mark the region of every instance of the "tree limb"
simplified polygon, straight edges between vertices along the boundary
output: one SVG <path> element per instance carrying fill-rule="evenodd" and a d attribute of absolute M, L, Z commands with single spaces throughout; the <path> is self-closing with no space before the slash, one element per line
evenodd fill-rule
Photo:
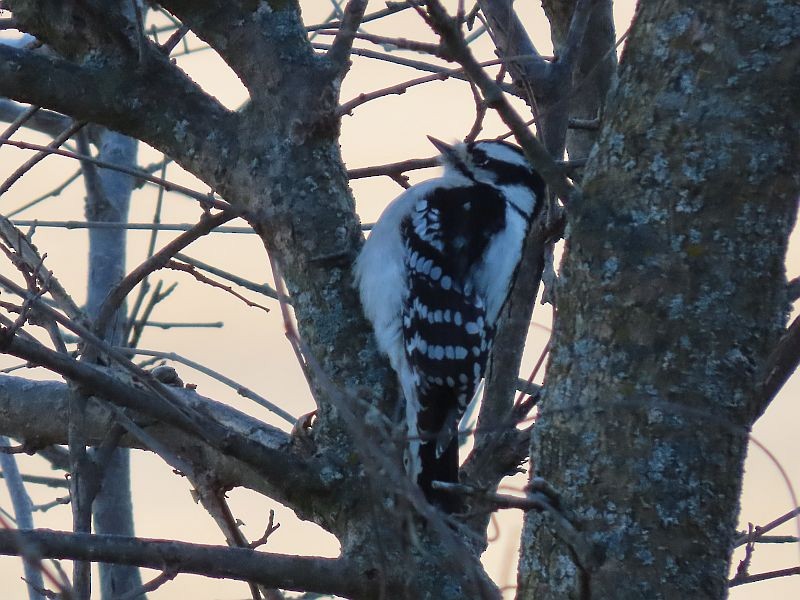
<path fill-rule="evenodd" d="M 796 317 L 767 359 L 764 371 L 766 375 L 754 397 L 753 413 L 754 421 L 763 414 L 773 399 L 795 371 L 800 363 L 800 317 Z"/>
<path fill-rule="evenodd" d="M 345 560 L 316 557 L 304 557 L 267 553 L 247 549 L 186 543 L 152 539 L 104 535 L 74 534 L 49 530 L 36 529 L 25 531 L 0 530 L 0 553 L 8 555 L 20 555 L 24 548 L 34 548 L 44 557 L 128 564 L 180 573 L 192 573 L 218 578 L 227 578 L 254 582 L 266 586 L 292 590 L 334 594 L 349 597 L 378 598 L 366 575 L 359 572 Z"/>
<path fill-rule="evenodd" d="M 206 402 L 197 402 L 194 394 L 173 388 L 172 394 L 180 399 L 193 411 L 195 424 L 217 434 L 224 432 L 220 444 L 215 448 L 194 431 L 195 426 L 187 427 L 185 422 L 158 397 L 150 391 L 127 384 L 102 369 L 83 363 L 16 336 L 3 344 L 5 351 L 35 364 L 42 365 L 85 387 L 95 395 L 106 399 L 121 407 L 133 409 L 145 416 L 167 425 L 194 440 L 193 445 L 201 449 L 213 448 L 212 456 L 220 453 L 232 459 L 237 459 L 253 473 L 258 473 L 264 480 L 258 487 L 269 490 L 269 495 L 305 514 L 310 510 L 315 499 L 314 495 L 331 493 L 329 480 L 327 484 L 318 470 L 325 463 L 328 469 L 336 469 L 333 465 L 299 456 L 276 444 L 272 435 L 273 444 L 266 444 L 254 434 L 267 426 L 243 430 L 239 419 L 218 421 L 219 408 L 210 413 Z M 201 454 L 198 461 L 209 458 Z M 231 429 L 238 421 L 239 427 Z"/>
<path fill-rule="evenodd" d="M 513 0 L 478 0 L 478 4 L 489 23 L 489 30 L 499 51 L 505 56 L 525 56 L 531 59 L 524 61 L 515 61 L 508 64 L 508 68 L 517 83 L 527 81 L 537 87 L 544 84 L 549 78 L 550 68 L 550 63 L 539 54 L 518 17 L 513 7 Z"/>
<path fill-rule="evenodd" d="M 159 3 L 213 48 L 236 74 L 253 97 L 273 95 L 277 86 L 286 85 L 286 58 L 287 52 L 302 63 L 313 60 L 313 51 L 308 41 L 296 2 L 251 3 L 240 0 L 235 1 L 217 0 L 198 2 L 191 0 L 167 0 Z"/>
<path fill-rule="evenodd" d="M 0 94 L 16 100 L 50 108 L 78 119 L 99 123 L 147 142 L 178 160 L 184 168 L 196 173 L 205 173 L 206 182 L 215 180 L 213 174 L 220 170 L 219 155 L 224 152 L 234 155 L 237 142 L 234 127 L 235 117 L 215 99 L 207 94 L 157 50 L 153 49 L 145 68 L 119 66 L 96 69 L 0 44 Z M 39 77 L 36 73 L 47 73 L 48 77 Z M 131 119 L 132 110 L 137 114 L 137 118 Z"/>
<path fill-rule="evenodd" d="M 349 69 L 349 57 L 353 42 L 367 6 L 367 0 L 349 0 L 344 10 L 344 13 L 335 38 L 327 55 L 328 59 L 336 66 L 342 75 Z"/>

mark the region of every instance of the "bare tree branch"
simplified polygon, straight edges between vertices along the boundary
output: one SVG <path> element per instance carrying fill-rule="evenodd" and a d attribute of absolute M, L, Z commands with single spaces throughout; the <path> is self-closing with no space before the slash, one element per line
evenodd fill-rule
<path fill-rule="evenodd" d="M 800 317 L 796 317 L 767 359 L 763 370 L 766 374 L 757 394 L 754 395 L 753 406 L 754 419 L 760 417 L 783 386 L 795 371 L 800 363 Z"/>
<path fill-rule="evenodd" d="M 598 0 L 577 0 L 574 7 L 572 17 L 565 41 L 558 57 L 558 61 L 569 74 L 570 79 L 581 51 L 586 29 L 594 6 L 598 4 Z"/>
<path fill-rule="evenodd" d="M 189 437 L 210 446 L 228 457 L 238 459 L 253 473 L 258 473 L 265 480 L 257 486 L 268 486 L 269 495 L 290 506 L 302 514 L 312 509 L 317 492 L 331 493 L 330 486 L 336 482 L 321 478 L 318 469 L 325 463 L 329 472 L 335 472 L 336 467 L 321 456 L 313 460 L 296 456 L 275 444 L 267 445 L 253 434 L 265 426 L 252 430 L 243 428 L 236 411 L 229 413 L 233 419 L 217 420 L 219 409 L 210 414 L 203 402 L 196 402 L 194 394 L 172 389 L 173 398 L 179 395 L 182 403 L 193 411 L 195 424 L 190 426 L 158 397 L 146 390 L 127 385 L 103 370 L 47 349 L 39 344 L 16 338 L 3 341 L 3 349 L 8 353 L 43 366 L 85 386 L 94 394 L 122 407 L 130 408 L 186 433 Z M 197 435 L 196 428 L 204 429 L 220 441 L 216 446 L 205 441 L 206 435 Z"/>
<path fill-rule="evenodd" d="M 303 557 L 266 553 L 243 548 L 232 548 L 141 538 L 128 538 L 120 536 L 76 534 L 46 530 L 12 531 L 0 529 L 0 553 L 8 555 L 20 555 L 22 545 L 34 546 L 44 557 L 128 564 L 180 573 L 191 573 L 249 581 L 276 588 L 370 598 L 377 598 L 373 586 L 366 576 L 358 572 L 353 565 L 344 560 L 315 557 Z"/>
<path fill-rule="evenodd" d="M 200 201 L 202 205 L 223 210 L 231 207 L 226 203 L 214 198 L 212 193 L 204 194 L 187 187 L 151 175 L 145 171 L 134 169 L 100 160 L 84 154 L 80 154 L 48 146 L 43 146 L 27 142 L 0 139 L 0 145 L 12 146 L 23 149 L 36 150 L 44 154 L 53 154 L 63 156 L 130 175 L 156 184 L 168 191 L 174 191 Z"/>
<path fill-rule="evenodd" d="M 735 577 L 728 582 L 729 587 L 734 587 L 750 583 L 795 575 L 800 575 L 800 566 L 785 569 L 750 575 Z"/>
<path fill-rule="evenodd" d="M 233 128 L 235 117 L 217 101 L 205 93 L 156 48 L 152 48 L 145 68 L 137 68 L 97 71 L 73 63 L 0 44 L 0 94 L 20 101 L 47 107 L 72 116 L 76 119 L 100 123 L 147 142 L 174 157 L 180 157 L 182 166 L 196 173 L 207 173 L 206 181 L 211 181 L 219 163 L 210 159 L 211 154 L 218 156 L 220 151 L 234 152 L 237 141 Z M 135 106 L 138 115 L 148 117 L 130 120 L 129 106 Z M 23 74 L 48 72 L 48 78 L 29 78 Z"/>
<path fill-rule="evenodd" d="M 26 108 L 18 105 L 14 106 L 19 106 L 19 110 L 8 127 L 0 134 L 0 138 L 9 138 L 18 130 L 34 117 L 41 107 L 33 105 Z"/>
<path fill-rule="evenodd" d="M 349 69 L 349 57 L 353 42 L 367 6 L 367 0 L 349 0 L 344 10 L 344 13 L 334 40 L 327 54 L 328 59 L 336 66 L 342 75 Z"/>
<path fill-rule="evenodd" d="M 69 230 L 90 229 L 121 229 L 155 231 L 187 231 L 196 227 L 196 223 L 155 223 L 83 221 L 72 220 L 68 221 L 57 221 L 33 219 L 14 219 L 10 222 L 17 227 L 58 228 Z M 221 226 L 214 229 L 211 233 L 242 234 L 255 234 L 254 230 L 247 226 L 233 226 L 229 227 Z M 252 290 L 263 293 L 262 288 Z"/>
<path fill-rule="evenodd" d="M 173 352 L 163 352 L 140 349 L 128 349 L 120 347 L 119 350 L 126 351 L 139 355 L 156 357 L 184 364 L 215 379 L 232 388 L 240 395 L 253 401 L 277 415 L 292 425 L 296 424 L 296 418 L 286 411 L 251 390 L 216 371 L 186 358 Z"/>
<path fill-rule="evenodd" d="M 23 175 L 30 171 L 33 167 L 60 147 L 66 141 L 82 129 L 86 123 L 82 122 L 73 122 L 63 131 L 59 133 L 47 147 L 41 149 L 32 157 L 15 170 L 0 186 L 0 196 L 9 190 L 13 184 L 17 182 Z M 8 136 L 2 136 L 3 144 L 7 141 Z"/>
<path fill-rule="evenodd" d="M 80 317 L 82 311 L 53 274 L 44 268 L 44 259 L 23 233 L 5 217 L 0 214 L 0 236 L 7 246 L 14 250 L 16 258 L 24 263 L 31 273 L 35 275 L 41 284 L 66 314 L 74 318 Z"/>
<path fill-rule="evenodd" d="M 397 13 L 408 9 L 412 7 L 411 3 L 400 1 L 386 1 L 386 8 L 365 15 L 360 22 L 365 23 L 377 20 Z M 306 26 L 306 31 L 313 32 L 322 29 L 337 28 L 341 26 L 341 21 L 327 21 L 323 23 Z M 424 0 L 414 3 L 424 4 Z"/>
<path fill-rule="evenodd" d="M 255 292 L 262 294 L 271 298 L 278 299 L 278 295 L 276 290 L 267 284 L 260 284 L 253 282 L 209 264 L 203 262 L 197 259 L 181 253 L 176 253 L 175 258 L 192 265 L 200 269 L 228 280 L 235 284 Z"/>
<path fill-rule="evenodd" d="M 167 244 L 162 249 L 132 271 L 110 292 L 100 309 L 94 325 L 95 331 L 102 333 L 108 325 L 109 320 L 117 308 L 135 286 L 155 270 L 165 267 L 172 257 L 191 243 L 211 231 L 216 227 L 233 219 L 237 215 L 230 211 L 222 211 L 216 214 L 203 213 L 199 222 L 191 229 L 183 233 Z"/>
<path fill-rule="evenodd" d="M 223 404 L 198 395 L 188 390 L 176 390 L 199 411 L 227 427 L 231 436 L 245 435 L 272 456 L 268 459 L 277 470 L 276 474 L 286 485 L 265 475 L 264 471 L 273 469 L 267 462 L 252 466 L 157 418 L 148 410 L 146 398 L 140 398 L 133 414 L 136 421 L 145 425 L 148 433 L 169 455 L 182 456 L 191 461 L 195 472 L 212 472 L 220 485 L 227 487 L 245 487 L 274 498 L 308 518 L 312 515 L 311 487 L 302 492 L 297 486 L 304 488 L 317 476 L 307 477 L 326 462 L 319 462 L 320 457 L 310 460 L 292 444 L 290 436 L 276 428 L 265 424 Z M 23 378 L 0 376 L 0 411 L 4 416 L 1 433 L 23 440 L 29 452 L 45 446 L 67 443 L 67 385 L 59 382 L 32 382 Z M 86 416 L 86 439 L 89 444 L 101 444 L 114 417 L 99 401 L 93 401 L 88 404 Z M 126 435 L 120 441 L 121 446 L 146 449 L 137 438 Z M 122 400 L 118 405 L 134 405 L 135 400 L 131 397 L 128 401 Z M 42 414 L 53 415 L 53 419 L 40 419 Z M 112 392 L 114 399 L 122 394 Z M 295 490 L 301 493 L 293 499 Z M 329 464 L 327 473 L 333 473 Z M 91 386 L 96 390 L 101 384 Z"/>
<path fill-rule="evenodd" d="M 513 63 L 508 65 L 509 71 L 517 74 L 517 81 L 528 81 L 532 83 L 542 85 L 549 79 L 550 63 L 539 54 L 518 17 L 513 7 L 513 0 L 479 0 L 478 4 L 491 25 L 489 29 L 497 47 L 504 56 L 525 56 L 531 58 L 523 63 Z"/>
<path fill-rule="evenodd" d="M 189 274 L 195 278 L 198 282 L 208 285 L 213 288 L 220 289 L 235 297 L 249 307 L 254 308 L 259 308 L 265 312 L 271 311 L 267 307 L 252 301 L 235 291 L 232 287 L 216 281 L 199 272 L 193 265 L 183 263 L 173 260 L 168 260 L 166 264 L 163 268 L 184 272 Z"/>
<path fill-rule="evenodd" d="M 756 526 L 752 531 L 739 536 L 735 541 L 736 547 L 759 540 L 767 533 L 773 530 L 779 526 L 799 516 L 800 514 L 800 506 L 785 514 L 762 526 Z"/>
<path fill-rule="evenodd" d="M 432 158 L 415 159 L 411 159 L 394 163 L 353 169 L 348 169 L 348 175 L 350 179 L 355 179 L 371 177 L 384 176 L 395 178 L 400 176 L 407 171 L 438 166 L 438 157 L 430 157 Z"/>

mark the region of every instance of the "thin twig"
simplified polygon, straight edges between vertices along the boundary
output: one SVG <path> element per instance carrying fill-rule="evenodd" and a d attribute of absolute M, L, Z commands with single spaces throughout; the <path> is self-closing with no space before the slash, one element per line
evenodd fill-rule
<path fill-rule="evenodd" d="M 442 72 L 417 78 L 370 92 L 363 92 L 351 100 L 344 103 L 336 109 L 336 116 L 351 115 L 354 109 L 370 101 L 391 95 L 402 95 L 410 88 L 419 85 L 435 81 L 444 81 L 451 77 L 451 73 L 447 71 Z M 454 69 L 453 72 L 460 72 L 462 69 Z"/>
<path fill-rule="evenodd" d="M 767 533 L 772 530 L 796 517 L 800 516 L 800 506 L 777 518 L 763 526 L 757 526 L 750 532 L 742 534 L 735 540 L 734 546 L 737 547 L 754 541 L 758 541 Z"/>
<path fill-rule="evenodd" d="M 41 476 L 25 474 L 22 474 L 21 477 L 24 482 L 54 488 L 68 488 L 69 484 L 67 480 L 63 478 Z M 4 474 L 0 471 L 0 478 L 4 478 Z"/>
<path fill-rule="evenodd" d="M 121 221 L 117 222 L 89 221 L 78 221 L 74 220 L 60 221 L 38 220 L 34 219 L 16 220 L 10 221 L 17 226 L 33 226 L 45 228 L 60 228 L 69 230 L 92 229 L 119 229 L 153 231 L 187 231 L 193 229 L 197 224 L 183 223 L 134 223 Z M 230 226 L 215 228 L 212 233 L 241 234 L 255 234 L 254 230 L 250 227 L 238 227 Z"/>
<path fill-rule="evenodd" d="M 734 587 L 745 584 L 772 579 L 796 575 L 800 575 L 800 566 L 785 569 L 751 575 L 739 578 L 740 577 L 735 577 L 729 581 L 728 586 L 730 587 Z"/>
<path fill-rule="evenodd" d="M 487 111 L 487 107 L 483 101 L 477 88 L 474 84 L 470 83 L 470 87 L 475 105 L 476 115 L 473 124 L 464 139 L 465 143 L 473 142 L 478 136 L 482 130 L 485 116 Z"/>
<path fill-rule="evenodd" d="M 150 321 L 151 320 L 143 321 L 139 320 L 131 322 L 131 326 L 146 327 L 151 327 L 164 330 L 190 328 L 220 328 L 224 327 L 224 321 L 206 322 L 172 322 Z"/>
<path fill-rule="evenodd" d="M 9 138 L 36 114 L 40 109 L 40 107 L 35 105 L 31 105 L 19 114 L 19 116 L 0 134 L 0 138 Z"/>
<path fill-rule="evenodd" d="M 410 3 L 402 2 L 386 2 L 387 8 L 366 15 L 362 18 L 361 23 L 365 23 L 383 18 L 411 8 Z M 306 26 L 306 31 L 311 32 L 315 32 L 322 29 L 331 29 L 341 27 L 341 21 L 327 21 L 322 23 Z M 424 2 L 419 3 L 424 5 Z"/>
<path fill-rule="evenodd" d="M 49 198 L 59 196 L 64 190 L 81 176 L 82 172 L 80 169 L 71 174 L 68 178 L 55 188 L 17 208 L 7 213 L 6 216 L 10 218 L 32 207 Z M 31 226 L 34 222 L 30 222 Z"/>
<path fill-rule="evenodd" d="M 116 597 L 116 600 L 137 600 L 145 594 L 156 590 L 165 584 L 173 580 L 177 575 L 177 571 L 165 571 L 160 574 L 136 589 L 127 592 L 121 595 Z"/>
<path fill-rule="evenodd" d="M 412 40 L 405 38 L 384 36 L 360 32 L 352 34 L 354 38 L 372 43 L 380 46 L 386 49 L 395 49 L 416 52 L 426 54 L 440 58 L 447 58 L 442 55 L 440 45 Z M 337 35 L 341 30 L 318 30 L 317 35 Z"/>
<path fill-rule="evenodd" d="M 585 569 L 590 571 L 600 565 L 597 551 L 586 537 L 577 530 L 561 512 L 551 502 L 546 494 L 539 492 L 528 493 L 523 497 L 500 494 L 457 483 L 434 481 L 431 487 L 447 492 L 469 496 L 476 496 L 489 501 L 498 509 L 520 509 L 525 511 L 532 510 L 544 513 L 549 517 L 548 522 L 553 528 L 555 532 L 573 551 L 579 563 Z"/>
<path fill-rule="evenodd" d="M 200 269 L 227 280 L 246 289 L 262 294 L 271 298 L 278 299 L 278 294 L 276 290 L 267 284 L 258 284 L 208 264 L 182 253 L 176 253 L 175 258 L 192 265 Z M 291 304 L 291 299 L 286 299 L 287 303 Z"/>
<path fill-rule="evenodd" d="M 166 55 L 169 55 L 172 51 L 184 38 L 191 29 L 186 25 L 180 25 L 160 47 L 161 51 Z"/>
<path fill-rule="evenodd" d="M 304 357 L 300 345 L 300 338 L 290 314 L 287 299 L 290 298 L 283 279 L 281 270 L 272 254 L 268 253 L 271 268 L 278 296 L 279 304 L 284 326 L 285 335 L 290 344 L 307 382 L 316 406 L 319 407 L 319 402 L 315 392 L 316 388 L 313 382 L 309 366 Z"/>
<path fill-rule="evenodd" d="M 205 194 L 178 184 L 151 175 L 147 172 L 140 169 L 132 169 L 69 151 L 31 143 L 12 140 L 0 139 L 0 146 L 7 145 L 23 149 L 38 151 L 45 154 L 53 154 L 92 163 L 100 167 L 118 171 L 164 187 L 168 191 L 174 191 L 199 201 L 201 205 L 224 210 L 232 208 L 227 202 L 214 198 L 212 191 Z"/>
<path fill-rule="evenodd" d="M 367 58 L 383 61 L 408 67 L 417 71 L 435 73 L 450 72 L 452 68 L 394 55 L 361 48 L 351 48 L 351 54 Z M 512 95 L 519 96 L 519 91 L 515 86 L 507 84 L 502 84 L 502 90 Z M 330 49 L 330 44 L 316 43 L 311 43 L 312 48 L 322 50 L 326 50 Z M 469 78 L 464 73 L 453 73 L 450 77 L 468 82 Z"/>
<path fill-rule="evenodd" d="M 419 77 L 370 92 L 361 93 L 357 96 L 339 106 L 336 111 L 337 115 L 351 115 L 354 109 L 370 101 L 390 95 L 400 95 L 406 92 L 409 88 L 431 82 L 438 81 L 444 81 L 452 77 L 469 81 L 464 75 L 463 67 L 443 68 L 433 74 Z M 510 62 L 523 62 L 529 58 L 524 56 L 509 56 L 504 58 L 485 61 L 480 63 L 483 67 L 501 65 L 501 74 L 505 65 Z M 497 84 L 502 86 L 502 79 L 498 79 Z"/>
<path fill-rule="evenodd" d="M 14 250 L 16 260 L 20 261 L 36 277 L 39 282 L 49 293 L 63 311 L 71 317 L 76 318 L 81 315 L 81 310 L 52 273 L 44 268 L 44 258 L 30 242 L 26 236 L 5 217 L 0 214 L 0 236 L 10 248 Z"/>
<path fill-rule="evenodd" d="M 733 580 L 741 579 L 747 577 L 749 569 L 752 559 L 755 547 L 755 542 L 751 540 L 745 544 L 745 554 L 743 558 L 739 563 L 736 570 L 736 573 Z M 748 525 L 749 529 L 749 534 L 752 534 L 753 528 L 752 522 Z"/>
<path fill-rule="evenodd" d="M 178 284 L 174 282 L 170 285 L 162 293 L 163 280 L 159 280 L 139 320 L 141 322 L 146 322 L 152 313 L 156 305 L 168 297 L 176 288 Z M 139 325 L 137 321 L 133 326 L 129 336 L 128 346 L 132 347 L 137 347 L 145 327 Z M 143 287 L 147 286 L 145 281 Z"/>
<path fill-rule="evenodd" d="M 6 192 L 26 173 L 50 154 L 59 154 L 64 151 L 57 150 L 61 145 L 84 127 L 85 122 L 77 121 L 70 126 L 57 136 L 46 147 L 32 148 L 33 145 L 28 145 L 30 149 L 35 149 L 39 151 L 19 167 L 0 185 L 0 197 Z M 5 144 L 22 147 L 28 143 L 25 142 L 17 142 L 4 138 L 0 138 L 0 144 Z"/>
<path fill-rule="evenodd" d="M 439 156 L 429 158 L 413 159 L 381 165 L 351 169 L 347 171 L 349 179 L 356 179 L 382 176 L 395 177 L 400 175 L 407 171 L 435 167 L 439 165 Z"/>
<path fill-rule="evenodd" d="M 800 537 L 793 535 L 778 535 L 770 536 L 764 535 L 753 541 L 756 543 L 765 544 L 784 544 L 788 543 L 793 544 L 800 543 Z M 742 534 L 747 536 L 747 533 Z"/>
<path fill-rule="evenodd" d="M 208 277 L 197 271 L 193 265 L 183 263 L 173 260 L 169 260 L 164 268 L 188 273 L 200 282 L 224 291 L 243 302 L 249 307 L 258 308 L 266 312 L 270 312 L 270 308 L 252 301 L 237 292 L 231 287 L 218 282 Z"/>
<path fill-rule="evenodd" d="M 129 314 L 129 323 L 124 338 L 130 340 L 132 331 L 136 331 L 135 335 L 137 339 L 141 334 L 143 325 L 137 328 L 136 324 L 142 304 L 146 295 L 149 291 L 148 277 L 145 277 L 142 281 L 135 299 Z M 158 187 L 158 190 L 154 212 L 152 219 L 152 225 L 156 226 L 161 224 L 161 214 L 163 203 L 163 199 L 165 191 L 163 187 Z M 151 258 L 155 252 L 155 248 L 159 229 L 153 229 L 150 235 L 146 255 L 146 259 Z M 165 179 L 166 175 L 167 162 L 163 159 L 161 169 L 161 177 Z M 141 322 L 147 321 L 147 317 L 144 317 Z"/>
<path fill-rule="evenodd" d="M 164 267 L 175 254 L 197 239 L 208 233 L 220 225 L 234 218 L 236 214 L 232 211 L 222 211 L 214 215 L 204 212 L 198 223 L 190 230 L 180 235 L 166 245 L 158 252 L 142 263 L 132 271 L 111 291 L 99 310 L 94 329 L 102 335 L 106 328 L 110 319 L 130 291 L 147 276 L 154 271 Z"/>
<path fill-rule="evenodd" d="M 240 383 L 212 369 L 176 353 L 142 349 L 135 349 L 123 347 L 118 347 L 119 351 L 137 355 L 154 357 L 183 364 L 204 374 L 235 390 L 237 394 L 253 401 L 280 417 L 293 426 L 297 420 L 294 416 Z"/>
<path fill-rule="evenodd" d="M 258 539 L 251 542 L 250 543 L 248 548 L 255 549 L 267 543 L 269 538 L 276 530 L 280 528 L 280 523 L 275 523 L 275 510 L 270 509 L 269 519 L 268 524 L 263 535 Z"/>

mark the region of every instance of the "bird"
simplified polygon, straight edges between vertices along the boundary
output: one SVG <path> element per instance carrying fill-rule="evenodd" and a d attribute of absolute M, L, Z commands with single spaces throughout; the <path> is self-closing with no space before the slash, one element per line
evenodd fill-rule
<path fill-rule="evenodd" d="M 386 207 L 372 229 L 354 263 L 354 279 L 365 315 L 372 325 L 379 350 L 388 357 L 403 393 L 407 439 L 403 460 L 406 473 L 420 487 L 430 503 L 448 513 L 460 511 L 461 505 L 452 494 L 432 488 L 433 481 L 458 483 L 458 426 L 484 375 L 499 314 L 508 297 L 521 257 L 526 233 L 544 203 L 545 183 L 518 146 L 505 141 L 485 140 L 449 144 L 427 136 L 439 152 L 443 175 L 409 187 Z"/>

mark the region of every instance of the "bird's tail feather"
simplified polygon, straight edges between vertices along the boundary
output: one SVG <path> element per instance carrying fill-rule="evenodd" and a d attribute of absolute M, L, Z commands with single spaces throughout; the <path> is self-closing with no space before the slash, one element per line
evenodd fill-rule
<path fill-rule="evenodd" d="M 452 483 L 457 483 L 459 467 L 458 454 L 458 436 L 453 436 L 449 444 L 439 453 L 436 439 L 423 440 L 419 448 L 421 468 L 417 481 L 428 501 L 448 513 L 456 513 L 461 511 L 462 505 L 459 498 L 451 492 L 433 489 L 432 482 L 437 481 Z"/>

